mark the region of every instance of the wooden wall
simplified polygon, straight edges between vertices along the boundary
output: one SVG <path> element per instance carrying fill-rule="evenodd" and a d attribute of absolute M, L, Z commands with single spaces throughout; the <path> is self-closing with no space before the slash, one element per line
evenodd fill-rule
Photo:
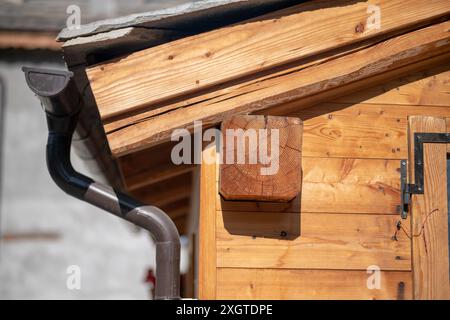
<path fill-rule="evenodd" d="M 396 224 L 400 219 L 400 159 L 408 159 L 408 115 L 426 115 L 450 118 L 450 62 L 440 66 L 406 76 L 360 92 L 338 98 L 289 114 L 301 118 L 304 122 L 302 167 L 303 179 L 301 196 L 288 204 L 224 201 L 217 192 L 218 172 L 216 165 L 201 165 L 200 198 L 199 299 L 411 299 L 413 295 L 411 240 L 404 232 L 398 232 L 395 239 Z M 381 268 L 381 289 L 368 289 L 366 283 L 369 276 L 367 269 L 371 264 Z M 211 147 L 203 153 L 216 153 Z M 402 225 L 409 225 L 409 220 Z"/>

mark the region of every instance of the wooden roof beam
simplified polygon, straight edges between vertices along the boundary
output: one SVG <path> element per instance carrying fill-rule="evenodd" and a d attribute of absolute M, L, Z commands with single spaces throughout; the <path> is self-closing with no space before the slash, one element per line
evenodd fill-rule
<path fill-rule="evenodd" d="M 121 126 L 110 129 L 110 125 L 114 127 L 114 123 L 104 125 L 113 155 L 119 156 L 155 145 L 169 139 L 172 132 L 175 128 L 185 128 L 192 129 L 193 120 L 202 120 L 204 125 L 213 125 L 220 122 L 227 116 L 231 114 L 242 114 L 255 112 L 296 100 L 308 99 L 312 96 L 318 97 L 332 90 L 388 72 L 425 59 L 450 52 L 450 21 L 441 23 L 402 35 L 373 45 L 367 48 L 307 67 L 301 64 L 277 72 L 269 75 L 240 82 L 189 98 L 184 101 L 164 105 L 164 113 L 158 114 L 151 110 L 122 119 Z"/>
<path fill-rule="evenodd" d="M 186 198 L 162 207 L 164 211 L 168 213 L 172 220 L 185 219 L 188 214 L 189 214 L 190 210 L 190 204 L 189 199 Z"/>
<path fill-rule="evenodd" d="M 190 172 L 194 169 L 194 165 L 174 165 L 171 159 L 171 151 L 175 143 L 163 143 L 150 150 L 145 150 L 122 157 L 118 159 L 119 166 L 120 166 L 124 184 L 128 191 L 133 191 L 157 183 L 165 181 Z"/>
<path fill-rule="evenodd" d="M 128 191 L 133 191 L 157 183 L 183 175 L 183 174 L 192 172 L 194 169 L 194 165 L 176 165 L 169 163 L 143 172 L 142 173 L 130 176 L 124 176 L 125 185 Z"/>
<path fill-rule="evenodd" d="M 450 6 L 447 0 L 436 0 L 432 2 L 428 0 L 369 0 L 365 2 L 341 1 L 337 6 L 335 1 L 321 0 L 298 5 L 293 9 L 281 12 L 280 17 L 270 13 L 270 16 L 197 35 L 136 52 L 128 56 L 102 63 L 86 70 L 102 118 L 106 119 L 150 106 L 156 103 L 185 94 L 200 90 L 258 72 L 289 63 L 327 51 L 377 36 L 384 35 L 443 16 L 450 13 Z M 370 28 L 368 21 L 370 17 L 369 5 L 375 5 L 383 17 L 379 27 Z"/>
<path fill-rule="evenodd" d="M 153 193 L 150 188 L 149 190 L 137 191 L 145 194 L 139 197 L 146 203 L 149 203 L 160 207 L 183 199 L 190 198 L 192 192 L 190 184 L 181 184 L 181 185 L 158 192 Z"/>
<path fill-rule="evenodd" d="M 186 174 L 167 180 L 151 186 L 148 186 L 132 191 L 132 195 L 143 202 L 158 206 L 163 206 L 182 199 L 190 197 L 191 193 L 192 176 L 191 173 L 186 173 Z"/>

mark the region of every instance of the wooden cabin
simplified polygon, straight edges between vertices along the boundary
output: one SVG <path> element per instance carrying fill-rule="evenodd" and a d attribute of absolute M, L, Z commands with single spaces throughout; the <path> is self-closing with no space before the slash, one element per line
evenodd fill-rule
<path fill-rule="evenodd" d="M 68 68 L 74 72 L 86 106 L 79 135 L 92 159 L 111 184 L 165 210 L 175 222 L 180 232 L 190 240 L 190 269 L 183 279 L 184 296 L 202 299 L 450 299 L 449 264 L 447 157 L 450 127 L 450 2 L 445 0 L 247 1 L 202 1 L 166 12 L 147 13 L 124 19 L 100 22 L 74 30 L 63 30 L 60 35 Z M 210 128 L 219 128 L 232 119 L 260 128 L 289 118 L 298 127 L 283 140 L 294 152 L 280 159 L 279 176 L 270 180 L 231 164 L 228 169 L 216 162 L 174 164 L 171 158 L 172 149 L 180 141 L 170 141 L 175 129 L 195 131 L 195 121 L 202 121 L 201 133 Z M 200 141 L 202 157 L 216 158 L 224 149 L 217 138 L 213 144 Z"/>

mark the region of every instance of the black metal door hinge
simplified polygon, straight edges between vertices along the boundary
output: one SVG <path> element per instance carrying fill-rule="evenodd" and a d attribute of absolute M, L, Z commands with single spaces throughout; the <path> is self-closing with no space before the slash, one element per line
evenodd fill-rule
<path fill-rule="evenodd" d="M 450 133 L 414 133 L 414 177 L 415 183 L 413 184 L 408 183 L 407 174 L 407 161 L 402 159 L 400 164 L 401 184 L 401 217 L 406 220 L 409 210 L 411 194 L 424 194 L 424 166 L 423 143 L 450 143 Z"/>

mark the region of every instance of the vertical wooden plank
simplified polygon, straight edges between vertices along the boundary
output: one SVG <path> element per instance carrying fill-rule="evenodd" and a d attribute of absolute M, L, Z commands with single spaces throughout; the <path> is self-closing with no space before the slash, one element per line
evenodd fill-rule
<path fill-rule="evenodd" d="M 208 164 L 203 160 L 200 171 L 200 209 L 199 232 L 199 273 L 198 277 L 199 281 L 199 299 L 211 300 L 216 298 L 216 236 L 215 232 L 216 224 L 215 200 L 217 191 L 216 174 L 216 163 Z M 210 145 L 203 150 L 202 155 L 203 159 L 207 158 L 214 159 L 216 156 L 216 149 L 215 145 Z"/>
<path fill-rule="evenodd" d="M 192 190 L 190 202 L 191 206 L 191 211 L 186 223 L 187 228 L 187 232 L 190 237 L 190 247 L 192 250 L 190 271 L 192 271 L 193 298 L 198 298 L 198 279 L 199 243 L 198 239 L 199 231 L 199 223 L 200 201 L 200 166 L 195 166 L 192 173 L 192 185 L 191 190 Z"/>
<path fill-rule="evenodd" d="M 412 222 L 410 235 L 412 242 L 414 293 L 414 299 L 450 299 L 449 276 L 448 222 L 447 193 L 446 150 L 446 144 L 440 143 L 424 144 L 424 195 L 413 195 L 411 208 Z M 411 116 L 409 120 L 409 145 L 410 151 L 409 156 L 410 172 L 413 173 L 414 145 L 413 134 L 419 132 L 446 132 L 446 122 L 444 118 L 424 116 Z M 410 181 L 415 181 L 412 174 Z"/>
<path fill-rule="evenodd" d="M 449 133 L 450 133 L 450 118 L 446 118 L 446 125 L 447 129 L 446 132 Z M 447 145 L 447 153 L 450 153 L 450 143 L 448 144 Z"/>

